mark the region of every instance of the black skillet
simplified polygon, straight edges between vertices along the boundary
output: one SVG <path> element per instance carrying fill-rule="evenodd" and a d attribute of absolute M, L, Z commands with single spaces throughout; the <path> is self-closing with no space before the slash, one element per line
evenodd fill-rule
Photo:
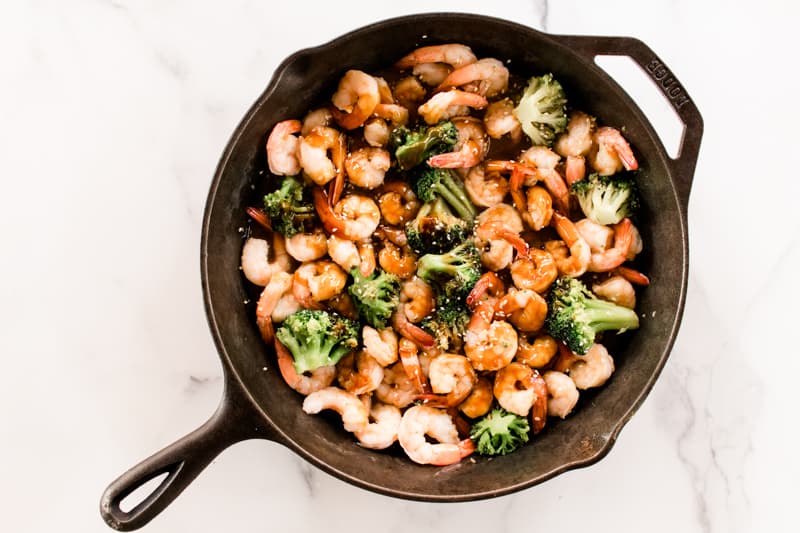
<path fill-rule="evenodd" d="M 222 402 L 210 420 L 193 432 L 135 466 L 110 484 L 101 498 L 101 515 L 111 528 L 129 531 L 143 526 L 164 509 L 225 448 L 244 439 L 263 438 L 283 444 L 326 472 L 353 484 L 386 495 L 424 501 L 449 502 L 489 498 L 517 491 L 544 481 L 567 470 L 590 465 L 607 454 L 620 431 L 646 397 L 666 361 L 678 330 L 684 305 L 688 266 L 687 205 L 703 129 L 702 117 L 680 82 L 647 46 L 634 38 L 549 35 L 509 21 L 475 15 L 442 13 L 410 16 L 383 21 L 349 33 L 325 45 L 296 52 L 279 66 L 270 83 L 235 130 L 221 158 L 208 195 L 203 224 L 201 251 L 202 282 L 207 317 L 222 363 L 225 384 Z M 528 76 L 552 71 L 564 86 L 571 104 L 600 118 L 607 125 L 624 126 L 642 168 L 639 179 L 644 206 L 639 225 L 646 247 L 637 265 L 651 277 L 652 285 L 640 293 L 641 328 L 615 345 L 616 373 L 606 386 L 584 399 L 580 409 L 564 421 L 548 421 L 548 428 L 520 451 L 490 461 L 479 457 L 445 469 L 416 465 L 399 454 L 379 453 L 361 448 L 351 436 L 322 417 L 304 415 L 300 407 L 302 398 L 284 384 L 276 367 L 272 350 L 261 341 L 253 320 L 243 303 L 247 292 L 238 267 L 243 236 L 236 230 L 247 223 L 245 208 L 256 203 L 251 187 L 259 178 L 258 169 L 264 167 L 265 137 L 277 121 L 304 116 L 310 102 L 332 93 L 341 74 L 350 67 L 371 71 L 386 67 L 418 45 L 453 42 L 469 44 L 478 56 L 508 59 L 511 71 Z M 670 158 L 645 116 L 631 98 L 593 61 L 596 55 L 630 56 L 657 85 L 686 127 L 678 158 Z M 124 513 L 119 504 L 132 491 L 161 474 L 168 474 L 155 490 L 131 510 Z"/>

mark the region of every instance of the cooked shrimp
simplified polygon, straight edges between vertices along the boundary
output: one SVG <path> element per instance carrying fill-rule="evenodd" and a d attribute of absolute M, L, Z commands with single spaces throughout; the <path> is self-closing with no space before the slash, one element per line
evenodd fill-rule
<path fill-rule="evenodd" d="M 558 351 L 558 345 L 556 341 L 548 335 L 542 334 L 536 336 L 530 344 L 522 334 L 519 339 L 519 345 L 515 360 L 532 368 L 541 368 L 547 365 L 551 361 Z"/>
<path fill-rule="evenodd" d="M 649 278 L 645 275 L 629 267 L 621 266 L 616 268 L 613 272 L 621 276 L 627 280 L 631 283 L 635 285 L 644 286 L 648 286 L 650 282 Z"/>
<path fill-rule="evenodd" d="M 547 304 L 543 297 L 533 290 L 511 288 L 506 295 L 499 299 L 495 307 L 497 317 L 506 318 L 521 332 L 534 332 L 541 329 L 547 314 Z"/>
<path fill-rule="evenodd" d="M 522 218 L 528 225 L 537 230 L 544 226 L 537 227 L 546 216 L 548 220 L 552 210 L 550 207 L 550 213 L 534 211 L 532 216 L 528 211 L 528 203 L 523 192 L 523 185 L 527 183 L 531 185 L 535 184 L 538 177 L 538 170 L 524 163 L 502 160 L 490 160 L 485 163 L 486 171 L 494 173 L 510 173 L 509 188 L 514 204 Z M 542 198 L 531 198 L 535 202 L 531 207 L 540 211 L 548 208 L 553 204 L 548 193 Z M 544 201 L 545 205 L 539 205 Z"/>
<path fill-rule="evenodd" d="M 273 260 L 269 260 L 269 245 L 266 240 L 255 238 L 248 238 L 243 247 L 241 261 L 241 267 L 245 276 L 250 282 L 260 286 L 266 286 L 274 272 L 287 272 L 291 266 L 291 259 L 286 252 L 284 239 L 282 235 L 274 233 L 272 238 Z"/>
<path fill-rule="evenodd" d="M 514 260 L 510 266 L 510 273 L 515 286 L 519 289 L 529 289 L 541 293 L 545 292 L 558 276 L 558 269 L 552 255 L 547 251 L 535 248 L 530 248 L 527 255 L 520 255 Z"/>
<path fill-rule="evenodd" d="M 477 165 L 470 169 L 464 183 L 467 192 L 472 203 L 480 207 L 492 207 L 502 203 L 508 193 L 509 189 L 507 180 L 500 174 L 496 172 L 486 173 L 483 165 Z"/>
<path fill-rule="evenodd" d="M 574 382 L 570 377 L 563 373 L 555 371 L 546 371 L 543 376 L 548 391 L 547 416 L 557 416 L 563 419 L 570 413 L 577 403 L 579 397 L 579 393 Z"/>
<path fill-rule="evenodd" d="M 382 118 L 372 117 L 365 123 L 363 133 L 365 141 L 372 147 L 383 147 L 387 145 L 389 141 L 391 131 L 386 122 Z"/>
<path fill-rule="evenodd" d="M 488 101 L 484 97 L 474 93 L 470 93 L 454 89 L 448 91 L 437 93 L 425 103 L 418 108 L 418 112 L 428 124 L 435 124 L 441 121 L 461 114 L 461 106 L 470 107 L 476 109 L 483 109 L 488 105 Z"/>
<path fill-rule="evenodd" d="M 268 164 L 271 173 L 277 175 L 297 175 L 300 171 L 300 163 L 298 159 L 299 139 L 295 134 L 301 132 L 301 123 L 297 120 L 285 120 L 275 125 L 270 134 L 266 145 Z"/>
<path fill-rule="evenodd" d="M 373 189 L 379 186 L 383 183 L 386 172 L 390 167 L 391 162 L 389 152 L 381 148 L 369 147 L 364 147 L 349 153 L 346 158 L 345 163 L 346 172 L 350 182 L 356 186 L 369 189 Z"/>
<path fill-rule="evenodd" d="M 403 282 L 401 286 L 400 301 L 403 305 L 405 315 L 408 320 L 413 323 L 418 323 L 433 312 L 435 305 L 433 289 L 425 281 L 415 275 L 414 277 Z"/>
<path fill-rule="evenodd" d="M 480 277 L 466 298 L 466 303 L 470 308 L 474 308 L 480 303 L 489 302 L 493 304 L 505 293 L 505 284 L 497 275 L 492 272 L 484 272 Z"/>
<path fill-rule="evenodd" d="M 328 251 L 325 232 L 321 228 L 317 228 L 310 234 L 299 233 L 285 239 L 286 251 L 296 260 L 302 262 L 314 261 L 326 255 Z"/>
<path fill-rule="evenodd" d="M 536 392 L 534 388 L 534 370 L 523 364 L 513 362 L 496 372 L 493 390 L 494 395 L 501 407 L 510 412 L 523 417 L 528 415 L 536 399 Z"/>
<path fill-rule="evenodd" d="M 601 282 L 592 285 L 592 290 L 598 297 L 624 307 L 634 309 L 636 304 L 636 294 L 633 285 L 623 277 L 619 275 L 615 275 Z"/>
<path fill-rule="evenodd" d="M 579 357 L 569 368 L 569 374 L 578 389 L 583 390 L 594 387 L 602 386 L 608 380 L 615 370 L 614 360 L 603 345 L 594 343 L 584 356 Z"/>
<path fill-rule="evenodd" d="M 484 158 L 489 149 L 489 140 L 480 120 L 470 117 L 452 119 L 453 124 L 458 131 L 458 139 L 454 147 L 454 151 L 433 156 L 428 159 L 428 165 L 438 168 L 470 168 L 479 164 Z"/>
<path fill-rule="evenodd" d="M 418 347 L 413 341 L 403 337 L 399 339 L 398 346 L 398 354 L 404 370 L 418 392 L 424 394 L 430 392 L 430 386 L 420 364 L 418 356 Z"/>
<path fill-rule="evenodd" d="M 589 246 L 576 229 L 573 223 L 566 217 L 557 212 L 553 214 L 553 224 L 556 230 L 563 240 L 562 245 L 554 244 L 559 241 L 550 241 L 544 245 L 546 250 L 552 254 L 556 262 L 559 272 L 564 275 L 572 277 L 578 277 L 584 274 L 589 266 L 591 255 Z"/>
<path fill-rule="evenodd" d="M 591 167 L 601 175 L 612 175 L 624 169 L 629 170 L 638 170 L 638 163 L 629 144 L 618 130 L 610 127 L 600 127 L 592 136 L 593 144 L 588 156 Z"/>
<path fill-rule="evenodd" d="M 319 126 L 314 128 L 306 135 L 301 138 L 299 150 L 299 161 L 305 175 L 318 185 L 326 184 L 344 172 L 344 163 L 346 155 L 345 135 L 330 127 Z"/>
<path fill-rule="evenodd" d="M 628 253 L 626 256 L 626 260 L 630 261 L 634 260 L 636 256 L 643 250 L 643 241 L 639 232 L 637 228 L 631 223 L 631 242 Z"/>
<path fill-rule="evenodd" d="M 459 409 L 467 416 L 474 419 L 482 416 L 489 412 L 491 408 L 494 399 L 492 383 L 485 377 L 481 376 L 478 379 L 468 397 L 459 405 Z"/>
<path fill-rule="evenodd" d="M 361 446 L 370 449 L 385 449 L 392 445 L 397 439 L 399 427 L 402 417 L 401 411 L 398 407 L 382 403 L 374 403 L 369 410 L 369 418 L 374 421 L 369 423 L 365 429 L 354 432 Z"/>
<path fill-rule="evenodd" d="M 342 292 L 347 281 L 347 275 L 338 265 L 331 261 L 325 260 L 302 264 L 294 273 L 292 290 L 295 297 L 304 307 L 313 308 L 319 308 L 318 303 L 332 298 Z"/>
<path fill-rule="evenodd" d="M 348 70 L 340 81 L 336 92 L 332 97 L 332 101 L 335 107 L 332 111 L 334 118 L 339 125 L 347 130 L 352 130 L 362 125 L 372 114 L 380 100 L 378 83 L 375 78 L 364 72 L 357 70 Z"/>
<path fill-rule="evenodd" d="M 595 118 L 580 111 L 572 111 L 565 132 L 559 135 L 554 144 L 554 148 L 557 153 L 566 158 L 565 171 L 565 176 L 568 186 L 582 179 L 585 175 L 585 157 L 589 152 L 592 146 L 592 136 L 595 126 Z"/>
<path fill-rule="evenodd" d="M 468 46 L 460 44 L 444 44 L 421 47 L 408 54 L 395 63 L 395 68 L 402 70 L 410 68 L 420 64 L 435 63 L 444 63 L 456 68 L 476 62 L 477 58 Z"/>
<path fill-rule="evenodd" d="M 453 70 L 452 67 L 444 63 L 421 63 L 414 66 L 412 71 L 413 75 L 417 77 L 428 86 L 435 87 L 442 83 Z"/>
<path fill-rule="evenodd" d="M 624 263 L 628 255 L 633 241 L 632 224 L 630 219 L 626 218 L 614 225 L 614 242 L 613 246 L 603 251 L 591 253 L 588 269 L 591 272 L 607 272 L 619 266 Z"/>
<path fill-rule="evenodd" d="M 367 409 L 356 395 L 335 387 L 327 387 L 308 395 L 303 402 L 302 409 L 308 414 L 316 414 L 327 409 L 333 410 L 341 415 L 345 431 L 350 432 L 360 432 L 365 430 L 369 423 L 369 414 Z"/>
<path fill-rule="evenodd" d="M 526 209 L 522 216 L 524 221 L 528 224 L 530 228 L 536 231 L 540 230 L 549 225 L 554 211 L 552 205 L 552 197 L 545 188 L 538 186 L 534 186 L 527 189 L 526 194 Z"/>
<path fill-rule="evenodd" d="M 475 244 L 480 253 L 482 264 L 489 270 L 497 271 L 507 267 L 513 259 L 513 247 L 507 240 L 497 237 L 497 229 L 502 228 L 513 233 L 520 233 L 523 229 L 522 219 L 516 210 L 508 204 L 499 204 L 485 210 L 478 215 L 475 233 L 476 238 Z"/>
<path fill-rule="evenodd" d="M 256 309 L 256 323 L 263 340 L 267 343 L 272 342 L 274 332 L 272 324 L 272 314 L 282 295 L 292 287 L 292 275 L 285 272 L 277 272 L 272 277 L 263 290 L 259 298 Z"/>
<path fill-rule="evenodd" d="M 476 370 L 498 370 L 509 364 L 516 353 L 518 344 L 517 333 L 513 326 L 506 321 L 494 321 L 494 303 L 485 301 L 476 307 L 464 336 L 464 351 Z"/>
<path fill-rule="evenodd" d="M 425 98 L 427 93 L 425 89 L 418 79 L 413 76 L 408 76 L 399 80 L 394 87 L 394 97 L 399 104 L 408 109 L 415 109 Z"/>
<path fill-rule="evenodd" d="M 294 361 L 292 356 L 288 349 L 275 337 L 274 343 L 280 372 L 285 382 L 294 390 L 304 395 L 308 395 L 312 393 L 323 389 L 329 386 L 333 381 L 336 375 L 336 369 L 334 365 L 320 367 L 312 371 L 305 374 L 298 374 L 294 365 Z"/>
<path fill-rule="evenodd" d="M 587 243 L 593 253 L 598 252 L 603 252 L 608 249 L 612 245 L 614 238 L 614 230 L 607 226 L 599 224 L 586 217 L 574 223 L 576 229 Z"/>
<path fill-rule="evenodd" d="M 411 220 L 415 217 L 420 207 L 420 203 L 412 189 L 408 183 L 396 181 L 384 183 L 381 194 L 378 199 L 381 214 L 386 222 L 391 225 L 402 225 Z"/>
<path fill-rule="evenodd" d="M 409 408 L 403 415 L 398 433 L 398 439 L 402 448 L 412 461 L 421 464 L 429 464 L 441 466 L 457 463 L 463 458 L 469 456 L 474 450 L 474 445 L 471 439 L 459 440 L 457 429 L 451 417 L 445 412 L 423 404 Z M 426 435 L 439 442 L 435 444 L 428 442 Z"/>
<path fill-rule="evenodd" d="M 365 324 L 362 330 L 362 340 L 365 352 L 375 359 L 381 366 L 386 367 L 394 363 L 398 360 L 398 341 L 397 336 L 392 328 L 386 328 L 379 331 Z"/>
<path fill-rule="evenodd" d="M 401 408 L 406 407 L 414 402 L 419 392 L 414 384 L 407 374 L 401 362 L 397 363 L 389 367 L 384 368 L 384 377 L 383 381 L 375 392 L 375 397 L 382 402 Z"/>
<path fill-rule="evenodd" d="M 506 90 L 508 86 L 509 72 L 502 62 L 493 58 L 485 58 L 453 70 L 436 89 L 437 92 L 456 87 L 470 85 L 473 92 L 488 97 L 494 96 Z"/>
<path fill-rule="evenodd" d="M 329 107 L 322 107 L 308 113 L 303 120 L 301 134 L 304 136 L 310 133 L 315 128 L 318 126 L 329 127 L 333 122 L 333 116 Z"/>
<path fill-rule="evenodd" d="M 391 122 L 396 125 L 403 125 L 407 124 L 409 117 L 409 113 L 408 109 L 398 104 L 388 103 L 379 103 L 375 108 L 374 115 L 378 117 Z"/>
<path fill-rule="evenodd" d="M 369 393 L 377 389 L 380 384 L 383 380 L 383 367 L 372 357 L 368 354 L 364 350 L 349 354 L 342 358 L 337 365 L 337 379 L 341 387 L 345 390 L 353 394 L 358 395 Z"/>
<path fill-rule="evenodd" d="M 408 279 L 414 276 L 417 266 L 417 256 L 408 245 L 399 246 L 390 241 L 386 240 L 378 254 L 378 261 L 384 271 L 388 272 L 397 276 L 401 279 Z"/>
<path fill-rule="evenodd" d="M 468 397 L 477 381 L 477 377 L 468 359 L 461 355 L 445 353 L 432 358 L 429 370 L 429 378 L 431 389 L 435 395 L 444 395 L 436 398 L 426 398 L 433 401 L 440 407 L 454 407 L 458 405 Z"/>
<path fill-rule="evenodd" d="M 538 172 L 537 177 L 542 180 L 545 186 L 553 197 L 559 209 L 564 213 L 569 213 L 569 190 L 562 177 L 556 169 L 560 156 L 546 147 L 542 146 L 533 146 L 520 156 L 520 160 L 524 163 L 534 166 Z M 533 185 L 533 183 L 526 183 L 526 185 Z"/>
<path fill-rule="evenodd" d="M 487 134 L 492 138 L 499 139 L 508 133 L 513 143 L 520 143 L 522 132 L 521 125 L 514 112 L 514 105 L 510 98 L 505 98 L 489 104 L 484 117 L 484 124 Z"/>
<path fill-rule="evenodd" d="M 358 195 L 350 195 L 340 200 L 331 210 L 326 194 L 316 186 L 313 191 L 315 207 L 325 228 L 330 234 L 357 241 L 370 237 L 376 229 L 380 221 L 380 211 L 374 201 L 367 197 Z"/>
<path fill-rule="evenodd" d="M 436 344 L 436 339 L 427 332 L 408 320 L 404 303 L 400 303 L 392 316 L 392 328 L 403 337 L 412 341 L 418 346 L 424 350 L 433 350 Z"/>
<path fill-rule="evenodd" d="M 290 284 L 288 289 L 281 295 L 272 312 L 271 318 L 273 323 L 281 323 L 289 316 L 302 308 L 300 304 L 294 296 L 292 290 L 292 284 Z"/>

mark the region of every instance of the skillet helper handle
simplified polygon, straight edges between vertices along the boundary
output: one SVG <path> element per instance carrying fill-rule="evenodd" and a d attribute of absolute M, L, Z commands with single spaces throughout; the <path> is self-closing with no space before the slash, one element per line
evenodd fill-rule
<path fill-rule="evenodd" d="M 145 525 L 167 507 L 224 449 L 237 442 L 256 437 L 270 438 L 255 421 L 250 410 L 245 407 L 238 394 L 234 395 L 226 383 L 226 391 L 220 406 L 211 418 L 199 428 L 141 462 L 112 482 L 101 496 L 100 509 L 102 517 L 111 528 L 121 531 L 135 530 Z M 121 504 L 126 497 L 146 483 L 163 474 L 167 475 L 156 488 L 134 507 L 128 511 L 122 511 Z"/>
<path fill-rule="evenodd" d="M 689 96 L 683 85 L 661 59 L 642 41 L 629 37 L 583 36 L 559 35 L 558 40 L 593 61 L 596 56 L 605 55 L 627 56 L 637 63 L 662 92 L 669 103 L 685 126 L 684 132 L 677 158 L 671 159 L 669 164 L 676 181 L 676 188 L 684 211 L 688 206 L 688 202 L 703 131 L 703 120 L 694 102 Z"/>

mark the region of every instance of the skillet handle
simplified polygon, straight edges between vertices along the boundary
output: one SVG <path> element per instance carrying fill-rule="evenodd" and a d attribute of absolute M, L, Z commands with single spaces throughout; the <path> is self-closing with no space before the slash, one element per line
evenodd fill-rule
<path fill-rule="evenodd" d="M 226 380 L 225 391 L 221 404 L 209 420 L 199 428 L 136 465 L 111 483 L 101 496 L 100 509 L 102 517 L 111 528 L 121 531 L 135 530 L 145 525 L 162 511 L 225 449 L 234 443 L 253 438 L 274 438 L 265 431 L 261 422 L 257 420 L 241 393 Z M 121 510 L 121 502 L 134 491 L 149 481 L 163 474 L 168 474 L 156 488 L 130 511 Z"/>
<path fill-rule="evenodd" d="M 663 93 L 665 97 L 685 126 L 684 132 L 677 158 L 671 159 L 670 164 L 679 198 L 685 211 L 686 211 L 703 132 L 703 120 L 694 102 L 689 96 L 683 85 L 659 57 L 642 41 L 629 37 L 585 36 L 559 35 L 557 39 L 577 52 L 593 61 L 597 55 L 614 55 L 631 57 Z"/>

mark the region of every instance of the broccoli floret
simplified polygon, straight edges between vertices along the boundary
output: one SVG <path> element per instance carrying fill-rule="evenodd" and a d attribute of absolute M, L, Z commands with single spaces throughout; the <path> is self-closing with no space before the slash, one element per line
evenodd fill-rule
<path fill-rule="evenodd" d="M 554 338 L 563 342 L 576 354 L 584 355 L 595 342 L 596 333 L 607 330 L 617 330 L 622 331 L 639 328 L 639 320 L 637 314 L 632 310 L 595 297 L 579 280 L 565 276 L 558 279 L 551 287 L 547 297 L 548 309 L 545 325 L 547 332 Z"/>
<path fill-rule="evenodd" d="M 358 347 L 358 324 L 337 314 L 321 310 L 311 310 L 303 309 L 289 316 L 276 331 L 276 337 L 292 353 L 295 368 L 298 374 L 325 366 L 335 365 L 342 357 Z"/>
<path fill-rule="evenodd" d="M 317 218 L 317 214 L 309 195 L 309 191 L 298 178 L 291 176 L 285 176 L 279 188 L 264 197 L 265 210 L 269 217 L 273 229 L 288 237 L 309 230 Z"/>
<path fill-rule="evenodd" d="M 628 175 L 601 176 L 593 172 L 588 178 L 577 182 L 571 186 L 571 191 L 576 195 L 582 210 L 586 217 L 599 224 L 605 225 L 619 223 L 623 218 L 634 216 L 639 204 L 636 182 Z"/>
<path fill-rule="evenodd" d="M 470 224 L 454 215 L 440 197 L 432 202 L 424 204 L 420 209 L 415 219 L 406 225 L 405 232 L 409 246 L 417 253 L 421 254 L 430 253 L 443 253 L 462 243 L 468 236 L 470 232 Z"/>
<path fill-rule="evenodd" d="M 431 127 L 423 126 L 416 131 L 412 131 L 405 127 L 401 126 L 392 131 L 390 141 L 395 150 L 395 157 L 401 170 L 407 170 L 422 163 L 432 156 L 451 151 L 458 139 L 458 131 L 452 122 L 446 121 Z"/>
<path fill-rule="evenodd" d="M 387 322 L 399 303 L 400 283 L 399 278 L 394 274 L 376 271 L 368 277 L 363 276 L 356 266 L 350 273 L 354 282 L 347 288 L 360 317 L 373 327 L 380 329 L 386 327 Z"/>
<path fill-rule="evenodd" d="M 550 146 L 558 133 L 565 131 L 567 122 L 566 107 L 566 97 L 561 84 L 549 73 L 542 76 L 531 78 L 526 89 L 523 94 L 518 105 L 514 110 L 515 115 L 521 124 L 523 130 L 530 139 L 533 145 L 543 145 Z"/>
<path fill-rule="evenodd" d="M 479 253 L 473 242 L 468 240 L 449 251 L 443 254 L 426 254 L 419 258 L 417 269 L 417 275 L 424 280 L 434 284 L 441 298 L 445 298 L 455 303 L 463 303 L 477 281 L 481 274 L 481 265 Z"/>
<path fill-rule="evenodd" d="M 437 299 L 435 312 L 420 323 L 421 327 L 435 337 L 437 345 L 441 350 L 449 350 L 453 351 L 460 350 L 463 344 L 463 338 L 471 318 L 469 311 L 463 302 L 453 301 L 441 294 Z"/>
<path fill-rule="evenodd" d="M 476 445 L 476 451 L 483 455 L 503 455 L 513 452 L 528 441 L 529 425 L 526 418 L 508 412 L 501 408 L 496 408 L 474 423 L 470 431 L 471 437 Z"/>
<path fill-rule="evenodd" d="M 419 169 L 412 178 L 412 187 L 416 195 L 424 202 L 432 202 L 441 197 L 455 212 L 459 217 L 468 222 L 472 222 L 476 213 L 475 207 L 467 196 L 463 183 L 454 174 L 452 170 L 441 168 L 433 168 L 426 165 Z"/>

